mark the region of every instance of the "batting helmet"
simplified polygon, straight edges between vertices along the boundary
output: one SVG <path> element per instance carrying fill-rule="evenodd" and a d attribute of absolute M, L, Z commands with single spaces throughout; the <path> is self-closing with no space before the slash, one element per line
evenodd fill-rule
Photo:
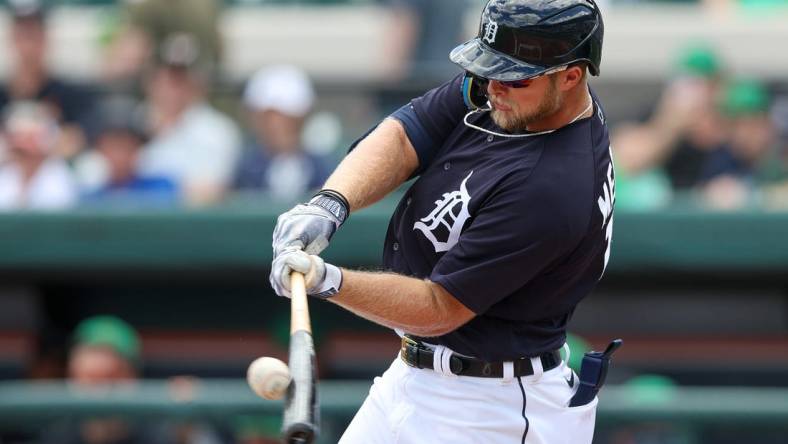
<path fill-rule="evenodd" d="M 593 0 L 489 0 L 482 13 L 478 36 L 454 49 L 450 55 L 450 60 L 475 76 L 496 80 L 508 81 L 525 79 L 543 74 L 554 68 L 577 62 L 587 62 L 592 75 L 599 75 L 604 27 L 600 11 Z"/>

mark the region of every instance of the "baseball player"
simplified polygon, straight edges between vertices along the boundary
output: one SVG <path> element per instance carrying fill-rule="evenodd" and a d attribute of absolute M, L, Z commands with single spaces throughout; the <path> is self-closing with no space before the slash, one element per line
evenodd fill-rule
<path fill-rule="evenodd" d="M 402 337 L 401 353 L 382 377 L 376 378 L 368 397 L 342 437 L 340 443 L 591 443 L 597 400 L 593 387 L 567 367 L 560 353 L 565 342 L 567 324 L 578 302 L 591 292 L 603 274 L 609 258 L 615 192 L 607 125 L 598 99 L 587 85 L 587 74 L 599 75 L 603 34 L 601 12 L 591 0 L 490 0 L 483 10 L 478 36 L 454 49 L 449 58 L 465 72 L 405 105 L 357 142 L 313 200 L 280 215 L 273 237 L 274 257 L 270 281 L 278 295 L 289 296 L 289 272 L 305 272 L 308 294 L 337 304 L 365 318 L 396 330 Z M 417 178 L 399 202 L 388 227 L 383 260 L 386 272 L 359 272 L 325 263 L 318 255 L 352 212 L 376 202 L 410 178 Z"/>

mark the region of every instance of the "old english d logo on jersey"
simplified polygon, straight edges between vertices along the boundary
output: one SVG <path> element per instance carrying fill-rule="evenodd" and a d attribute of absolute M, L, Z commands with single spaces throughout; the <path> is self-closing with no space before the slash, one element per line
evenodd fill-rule
<path fill-rule="evenodd" d="M 442 194 L 442 199 L 435 201 L 436 208 L 429 214 L 415 223 L 413 229 L 421 231 L 432 244 L 436 253 L 448 251 L 457 243 L 463 227 L 469 216 L 468 205 L 471 199 L 467 189 L 466 184 L 473 173 L 472 170 L 461 183 L 460 190 Z"/>

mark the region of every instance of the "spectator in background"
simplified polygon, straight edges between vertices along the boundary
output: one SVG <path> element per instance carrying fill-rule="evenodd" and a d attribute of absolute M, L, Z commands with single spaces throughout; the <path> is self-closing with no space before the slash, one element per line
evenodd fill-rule
<path fill-rule="evenodd" d="M 784 0 L 702 0 L 700 2 L 704 9 L 715 15 L 726 17 L 736 15 L 744 15 L 758 18 L 773 17 L 773 14 L 777 14 L 788 11 L 788 1 Z"/>
<path fill-rule="evenodd" d="M 68 378 L 77 384 L 84 385 L 123 382 L 129 382 L 137 379 L 140 360 L 140 341 L 137 333 L 128 323 L 114 316 L 97 316 L 83 320 L 75 329 L 73 335 L 73 344 L 68 361 Z"/>
<path fill-rule="evenodd" d="M 642 123 L 624 123 L 618 127 L 611 137 L 617 168 L 617 192 L 620 185 L 623 191 L 639 178 L 646 177 L 656 187 L 665 188 L 664 180 L 652 179 L 663 171 L 672 189 L 682 191 L 689 190 L 699 185 L 702 179 L 702 171 L 711 153 L 723 146 L 727 136 L 724 120 L 718 109 L 717 99 L 724 83 L 719 59 L 712 49 L 704 46 L 693 46 L 686 49 L 680 58 L 678 75 L 667 85 L 653 115 Z M 652 194 L 665 197 L 665 190 L 654 190 Z M 621 199 L 622 208 L 628 206 L 627 199 Z"/>
<path fill-rule="evenodd" d="M 16 102 L 7 107 L 3 124 L 7 161 L 0 166 L 0 209 L 5 210 L 31 209 L 36 210 L 54 210 L 68 208 L 77 201 L 77 187 L 75 179 L 64 160 L 57 155 L 56 146 L 59 131 L 56 123 L 44 105 L 33 102 Z"/>
<path fill-rule="evenodd" d="M 764 162 L 767 166 L 761 171 L 760 178 L 762 182 L 762 204 L 767 207 L 784 210 L 788 209 L 788 94 L 775 94 L 771 108 L 772 121 L 777 133 L 777 146 L 766 156 L 768 160 Z"/>
<path fill-rule="evenodd" d="M 246 86 L 243 97 L 251 130 L 251 137 L 236 169 L 234 184 L 236 190 L 251 190 L 268 192 L 273 198 L 289 202 L 301 197 L 307 192 L 321 187 L 331 171 L 333 162 L 327 158 L 310 153 L 302 146 L 302 130 L 305 119 L 312 108 L 315 96 L 311 82 L 305 73 L 295 67 L 281 65 L 262 69 L 253 76 Z"/>
<path fill-rule="evenodd" d="M 147 140 L 143 110 L 132 98 L 118 96 L 108 98 L 100 104 L 97 119 L 100 123 L 95 139 L 94 150 L 91 157 L 96 156 L 104 177 L 97 179 L 101 183 L 83 196 L 83 203 L 109 205 L 138 206 L 172 206 L 178 202 L 178 191 L 174 181 L 164 176 L 149 176 L 141 174 L 138 170 L 139 153 Z"/>
<path fill-rule="evenodd" d="M 202 205 L 214 203 L 221 199 L 231 184 L 233 170 L 239 154 L 241 139 L 240 132 L 232 120 L 212 107 L 205 99 L 207 76 L 206 67 L 200 63 L 198 42 L 190 34 L 175 34 L 166 40 L 160 49 L 158 64 L 147 77 L 146 96 L 148 111 L 148 123 L 152 138 L 144 148 L 140 160 L 141 174 L 174 178 L 186 203 L 192 205 Z"/>
<path fill-rule="evenodd" d="M 136 84 L 145 69 L 155 62 L 154 58 L 156 48 L 160 48 L 171 35 L 184 33 L 194 36 L 200 49 L 201 62 L 208 70 L 207 75 L 212 74 L 218 67 L 222 54 L 222 41 L 218 25 L 222 4 L 221 0 L 126 0 L 120 24 L 111 37 L 104 60 L 104 78 L 111 86 L 118 86 L 125 89 Z"/>
<path fill-rule="evenodd" d="M 55 120 L 62 126 L 57 142 L 57 152 L 69 159 L 83 149 L 85 140 L 84 133 L 90 124 L 89 117 L 93 102 L 93 94 L 85 88 L 74 85 L 57 78 L 50 72 L 46 64 L 47 42 L 46 9 L 40 0 L 7 0 L 11 20 L 9 53 L 13 58 L 12 68 L 6 81 L 0 89 L 0 109 L 4 109 L 10 102 L 28 100 L 37 101 L 45 104 Z"/>
<path fill-rule="evenodd" d="M 470 37 L 465 31 L 464 20 L 468 7 L 468 0 L 381 0 L 391 9 L 390 22 L 386 36 L 385 60 L 387 64 L 384 71 L 391 80 L 398 81 L 402 79 L 428 81 L 440 79 L 457 72 L 457 67 L 451 63 L 446 55 L 455 47 Z"/>
<path fill-rule="evenodd" d="M 779 161 L 779 148 L 776 129 L 769 115 L 770 97 L 765 87 L 758 82 L 751 80 L 740 80 L 729 84 L 722 98 L 721 107 L 726 118 L 730 136 L 726 145 L 711 153 L 703 171 L 703 196 L 705 204 L 715 209 L 736 209 L 755 204 L 757 191 L 760 186 L 768 186 L 770 182 L 778 182 L 786 179 L 786 171 Z"/>
<path fill-rule="evenodd" d="M 115 316 L 101 315 L 82 320 L 73 333 L 73 343 L 67 362 L 68 381 L 73 382 L 76 389 L 87 389 L 99 385 L 130 383 L 139 379 L 141 362 L 141 342 L 138 334 L 132 326 Z M 125 418 L 113 417 L 90 418 L 79 422 L 65 419 L 44 430 L 40 442 L 44 444 L 220 444 L 224 441 L 210 428 L 196 424 L 170 424 L 159 421 L 132 422 Z"/>
<path fill-rule="evenodd" d="M 76 384 L 76 388 L 87 388 L 100 384 L 127 383 L 137 379 L 138 373 L 140 343 L 137 333 L 129 324 L 118 318 L 111 316 L 97 316 L 83 320 L 75 329 L 73 335 L 73 345 L 70 351 L 67 365 L 68 379 Z M 47 444 L 139 444 L 155 442 L 147 434 L 120 418 L 88 419 L 82 422 L 62 421 L 43 431 L 40 443 Z"/>

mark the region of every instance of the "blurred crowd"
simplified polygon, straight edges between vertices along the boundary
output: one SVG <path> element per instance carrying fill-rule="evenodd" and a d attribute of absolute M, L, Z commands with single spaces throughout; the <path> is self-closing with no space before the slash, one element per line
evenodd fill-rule
<path fill-rule="evenodd" d="M 234 191 L 256 192 L 291 201 L 320 186 L 329 173 L 334 160 L 323 152 L 310 151 L 301 138 L 303 126 L 316 101 L 312 82 L 297 66 L 265 66 L 244 84 L 239 103 L 228 113 L 218 109 L 210 100 L 222 57 L 222 43 L 217 26 L 222 1 L 150 0 L 126 3 L 120 19 L 106 34 L 105 59 L 99 82 L 83 86 L 58 77 L 47 63 L 48 13 L 47 2 L 32 0 L 9 0 L 7 8 L 11 23 L 6 47 L 12 61 L 10 70 L 0 88 L 0 121 L 2 125 L 2 144 L 0 148 L 0 210 L 54 210 L 85 206 L 108 206 L 157 207 L 181 205 L 195 206 L 215 204 Z"/>
<path fill-rule="evenodd" d="M 293 203 L 321 186 L 342 153 L 338 137 L 306 136 L 305 126 L 314 115 L 318 97 L 311 79 L 297 66 L 266 65 L 227 94 L 217 100 L 224 49 L 219 26 L 222 0 L 145 0 L 118 3 L 118 15 L 102 34 L 102 70 L 88 86 L 59 77 L 47 62 L 49 2 L 38 0 L 8 0 L 9 31 L 5 43 L 11 66 L 0 86 L 0 211 L 112 207 L 153 208 L 212 205 L 239 196 Z M 788 202 L 788 101 L 759 80 L 734 77 L 712 45 L 694 44 L 677 55 L 676 69 L 656 104 L 625 121 L 613 121 L 612 145 L 617 167 L 617 198 L 620 209 L 647 210 L 684 203 L 716 210 L 762 207 L 784 209 Z M 385 42 L 387 79 L 391 84 L 446 78 L 456 73 L 445 54 L 464 37 L 464 11 L 475 3 L 468 0 L 379 0 L 391 12 Z M 399 95 L 394 103 L 380 103 L 386 109 L 401 106 Z"/>
<path fill-rule="evenodd" d="M 611 140 L 616 163 L 618 208 L 646 210 L 683 202 L 713 210 L 730 210 L 757 207 L 788 209 L 788 114 L 785 101 L 776 101 L 768 86 L 754 79 L 732 77 L 726 70 L 725 64 L 713 47 L 703 44 L 694 44 L 687 47 L 678 57 L 675 75 L 668 82 L 654 108 L 645 113 L 640 120 L 618 123 L 612 135 Z"/>
<path fill-rule="evenodd" d="M 269 444 L 277 442 L 281 418 L 276 415 L 238 415 L 217 423 L 173 417 L 169 418 L 124 416 L 95 414 L 96 416 L 77 419 L 70 415 L 59 415 L 55 421 L 42 425 L 37 432 L 20 436 L 0 436 L 0 442 L 48 444 Z M 143 346 L 141 336 L 133 326 L 117 316 L 102 314 L 83 319 L 71 332 L 64 376 L 74 392 L 94 393 L 100 389 L 115 388 L 119 390 L 135 388 L 134 383 L 144 376 Z M 201 388 L 201 379 L 192 376 L 182 375 L 172 377 L 165 382 L 168 396 L 172 403 L 188 403 L 196 397 Z"/>

